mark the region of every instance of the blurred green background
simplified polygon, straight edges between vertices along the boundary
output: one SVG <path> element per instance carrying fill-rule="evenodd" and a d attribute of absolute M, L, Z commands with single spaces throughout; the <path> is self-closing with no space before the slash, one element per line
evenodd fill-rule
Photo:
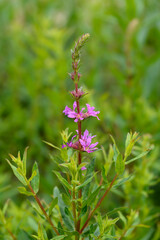
<path fill-rule="evenodd" d="M 153 192 L 148 197 L 151 201 L 151 206 L 158 206 L 160 201 L 159 182 L 150 187 L 150 176 L 154 180 L 159 176 L 160 170 L 159 162 L 160 122 L 160 40 L 160 1 L 154 0 L 92 0 L 88 1 L 84 0 L 0 0 L 0 22 L 1 26 L 0 37 L 0 176 L 0 183 L 3 187 L 9 184 L 11 180 L 13 185 L 17 184 L 11 173 L 10 169 L 5 160 L 10 152 L 15 156 L 18 150 L 24 151 L 25 146 L 29 146 L 29 169 L 35 159 L 39 162 L 41 176 L 41 189 L 51 194 L 53 186 L 53 175 L 50 170 L 52 164 L 48 154 L 50 149 L 41 140 L 45 140 L 59 146 L 62 142 L 60 132 L 68 126 L 71 131 L 75 131 L 76 127 L 72 120 L 66 118 L 62 112 L 66 104 L 71 107 L 73 102 L 68 92 L 74 88 L 73 84 L 68 75 L 71 70 L 71 54 L 70 50 L 79 36 L 86 32 L 90 33 L 91 37 L 82 54 L 81 67 L 82 78 L 81 85 L 90 93 L 81 101 L 84 105 L 86 101 L 101 111 L 99 122 L 95 119 L 88 119 L 84 124 L 83 129 L 87 128 L 97 136 L 99 143 L 107 149 L 110 140 L 109 133 L 113 135 L 122 149 L 126 133 L 131 130 L 138 131 L 141 135 L 147 133 L 151 135 L 151 141 L 156 147 L 155 159 L 146 170 L 152 175 L 142 175 L 144 183 L 143 189 Z M 8 196 L 16 195 L 16 190 L 10 189 L 1 196 L 1 204 Z"/>

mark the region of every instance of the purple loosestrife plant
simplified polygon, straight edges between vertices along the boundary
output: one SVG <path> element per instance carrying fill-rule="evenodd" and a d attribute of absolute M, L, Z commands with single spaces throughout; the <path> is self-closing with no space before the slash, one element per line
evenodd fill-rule
<path fill-rule="evenodd" d="M 40 176 L 39 175 L 38 164 L 35 162 L 33 166 L 31 177 L 27 177 L 26 165 L 27 157 L 27 148 L 22 158 L 19 152 L 17 158 L 10 154 L 13 164 L 9 161 L 8 162 L 17 178 L 22 183 L 23 187 L 19 187 L 19 192 L 33 198 L 36 202 L 31 204 L 38 214 L 38 228 L 37 233 L 33 228 L 27 239 L 50 240 L 88 240 L 122 239 L 126 236 L 132 236 L 135 228 L 140 226 L 138 211 L 134 211 L 130 209 L 126 212 L 122 213 L 121 208 L 117 208 L 102 215 L 99 207 L 111 190 L 114 193 L 116 193 L 116 189 L 133 177 L 125 177 L 125 168 L 129 163 L 141 158 L 149 152 L 148 144 L 146 149 L 135 146 L 139 138 L 137 133 L 128 132 L 125 144 L 125 149 L 123 155 L 119 150 L 113 137 L 111 136 L 113 144 L 109 146 L 108 155 L 103 147 L 101 148 L 104 160 L 101 169 L 95 172 L 95 158 L 91 158 L 93 152 L 97 150 L 98 142 L 94 142 L 95 135 L 93 135 L 86 129 L 82 131 L 82 122 L 89 117 L 95 117 L 99 120 L 98 114 L 101 113 L 87 103 L 86 108 L 80 107 L 80 100 L 87 94 L 79 87 L 81 76 L 79 72 L 80 60 L 80 53 L 81 49 L 88 39 L 90 34 L 84 34 L 75 44 L 74 50 L 72 52 L 72 72 L 70 76 L 75 88 L 74 90 L 70 92 L 74 100 L 73 109 L 66 106 L 63 112 L 67 117 L 73 119 L 77 125 L 76 134 L 69 140 L 72 134 L 67 129 L 62 132 L 63 145 L 59 147 L 47 142 L 47 144 L 59 151 L 60 157 L 54 159 L 59 170 L 54 172 L 57 177 L 63 186 L 65 191 L 60 191 L 58 187 L 54 187 L 52 200 L 49 204 L 42 202 L 38 196 Z M 20 240 L 16 235 L 16 233 L 12 233 L 5 224 L 6 229 L 14 240 Z M 6 222 L 5 217 L 1 211 L 0 216 Z M 122 221 L 125 225 L 117 224 L 118 221 Z M 114 163 L 115 168 L 111 167 Z M 113 168 L 115 173 L 113 174 Z"/>

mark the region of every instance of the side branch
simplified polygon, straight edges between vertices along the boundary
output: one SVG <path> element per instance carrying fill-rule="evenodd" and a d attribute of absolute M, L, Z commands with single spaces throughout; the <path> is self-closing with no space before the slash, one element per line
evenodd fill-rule
<path fill-rule="evenodd" d="M 44 214 L 47 220 L 57 235 L 59 235 L 59 233 L 55 227 L 52 221 L 45 210 L 40 201 L 40 200 L 34 191 L 30 184 L 28 186 L 30 190 L 33 194 L 36 201 L 39 206 Z"/>
<path fill-rule="evenodd" d="M 6 229 L 12 238 L 13 240 L 17 240 L 13 233 L 7 228 Z"/>
<path fill-rule="evenodd" d="M 94 209 L 91 211 L 86 221 L 81 229 L 79 233 L 81 234 L 83 231 L 87 226 L 94 213 L 100 205 L 108 193 L 112 187 L 118 176 L 117 174 L 116 174 L 109 186 L 102 197 L 98 202 Z"/>

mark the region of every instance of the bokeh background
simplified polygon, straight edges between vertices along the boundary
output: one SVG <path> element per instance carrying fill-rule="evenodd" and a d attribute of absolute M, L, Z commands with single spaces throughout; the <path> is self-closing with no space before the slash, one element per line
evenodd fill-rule
<path fill-rule="evenodd" d="M 124 150 L 124 140 L 127 132 L 131 130 L 145 134 L 155 146 L 150 160 L 149 156 L 143 166 L 138 162 L 136 166 L 139 171 L 139 181 L 134 189 L 141 184 L 141 188 L 133 195 L 139 197 L 146 191 L 145 201 L 148 201 L 147 208 L 151 207 L 155 212 L 159 212 L 160 192 L 159 176 L 160 170 L 159 160 L 160 126 L 160 28 L 160 1 L 154 0 L 74 0 L 0 0 L 0 133 L 0 187 L 9 187 L 0 197 L 0 206 L 9 197 L 18 202 L 22 201 L 24 197 L 20 197 L 15 188 L 18 184 L 5 160 L 10 152 L 15 156 L 18 150 L 23 152 L 26 146 L 30 146 L 28 166 L 29 170 L 35 159 L 39 164 L 41 175 L 41 191 L 51 194 L 54 183 L 51 171 L 53 164 L 48 153 L 54 151 L 44 144 L 43 139 L 58 146 L 63 143 L 59 132 L 68 127 L 73 133 L 77 127 L 71 120 L 66 118 L 62 112 L 66 104 L 71 107 L 73 102 L 68 91 L 73 89 L 73 84 L 68 75 L 71 70 L 71 49 L 79 36 L 88 32 L 91 36 L 82 53 L 81 64 L 81 71 L 82 75 L 81 84 L 85 90 L 89 93 L 82 102 L 88 102 L 100 111 L 100 121 L 91 118 L 85 122 L 84 126 L 97 135 L 98 141 L 107 149 L 110 141 L 109 134 L 113 135 L 121 149 Z M 151 237 L 157 228 L 157 219 L 153 224 Z M 140 171 L 143 167 L 144 172 Z"/>

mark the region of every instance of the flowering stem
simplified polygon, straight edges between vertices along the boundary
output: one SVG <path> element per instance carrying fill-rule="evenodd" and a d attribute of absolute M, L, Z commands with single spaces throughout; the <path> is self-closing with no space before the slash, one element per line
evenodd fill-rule
<path fill-rule="evenodd" d="M 83 231 L 87 226 L 94 213 L 101 204 L 104 199 L 112 187 L 118 176 L 117 174 L 116 174 L 109 186 L 102 197 L 98 202 L 94 209 L 90 212 L 88 217 L 86 221 L 83 226 L 79 232 L 81 234 Z"/>
<path fill-rule="evenodd" d="M 79 219 L 77 223 L 77 227 L 76 228 L 78 232 L 80 229 L 80 225 L 81 219 L 79 218 L 80 214 L 81 206 L 81 202 L 80 204 L 78 213 L 78 217 Z M 78 140 L 82 139 L 81 138 L 81 121 L 78 121 Z M 77 111 L 79 115 L 80 113 L 80 111 L 79 100 L 76 100 L 77 106 Z M 79 150 L 78 155 L 78 163 L 80 166 L 81 162 L 81 153 Z M 81 199 L 82 195 L 82 191 L 80 188 L 80 191 L 78 193 L 78 198 Z M 77 94 L 78 92 L 78 83 L 75 83 L 75 88 Z M 80 141 L 79 144 L 80 146 L 79 147 L 81 146 Z"/>
<path fill-rule="evenodd" d="M 52 222 L 52 221 L 46 212 L 40 201 L 40 200 L 34 191 L 30 184 L 28 186 L 30 190 L 33 194 L 34 198 L 41 209 L 45 216 L 47 220 L 57 235 L 59 235 L 59 233 Z"/>

